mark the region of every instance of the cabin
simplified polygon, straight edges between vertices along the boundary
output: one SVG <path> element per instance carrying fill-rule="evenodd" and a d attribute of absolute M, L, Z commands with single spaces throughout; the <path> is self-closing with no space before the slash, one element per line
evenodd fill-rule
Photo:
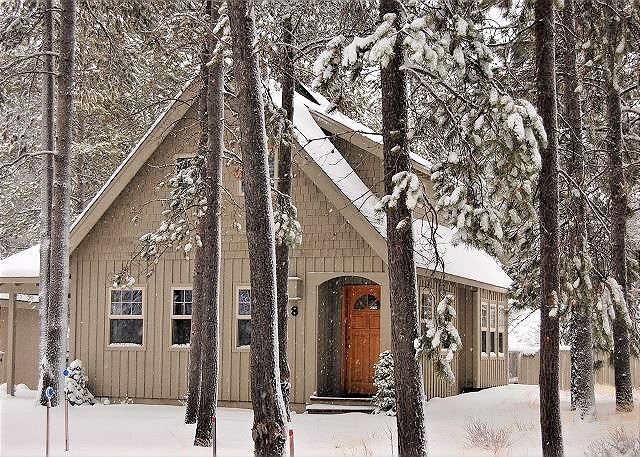
<path fill-rule="evenodd" d="M 380 352 L 391 348 L 389 293 L 385 221 L 373 209 L 383 192 L 382 137 L 337 111 L 329 109 L 330 102 L 301 85 L 295 97 L 295 135 L 292 196 L 303 231 L 303 243 L 292 250 L 290 268 L 289 358 L 292 376 L 292 406 L 300 412 L 317 402 L 339 398 L 368 398 L 375 393 L 373 371 Z M 193 260 L 186 259 L 183 252 L 168 252 L 159 260 L 151 276 L 146 277 L 146 263 L 134 263 L 130 272 L 136 281 L 131 289 L 113 289 L 111 280 L 137 249 L 139 238 L 159 225 L 163 208 L 156 187 L 181 160 L 195 155 L 199 132 L 197 113 L 198 80 L 193 80 L 155 122 L 73 224 L 71 229 L 69 359 L 81 359 L 88 374 L 90 388 L 97 397 L 128 398 L 135 402 L 178 403 L 185 397 L 189 351 Z M 438 248 L 445 268 L 434 271 L 432 246 L 425 241 L 429 226 L 418 214 L 414 223 L 420 318 L 430 320 L 439 301 L 448 293 L 455 297 L 456 321 L 463 343 L 452 364 L 457 381 L 451 385 L 436 375 L 430 362 L 423 362 L 426 398 L 454 395 L 464 391 L 506 384 L 508 347 L 506 293 L 511 281 L 496 261 L 480 250 L 452 243 L 454 231 L 441 225 L 437 231 Z M 221 405 L 250 407 L 249 352 L 251 341 L 251 292 L 249 284 L 249 258 L 244 223 L 241 171 L 227 165 L 223 178 L 227 202 L 222 210 L 222 269 L 220 315 L 221 340 L 219 397 Z M 35 380 L 26 378 L 31 372 L 20 367 L 37 359 L 37 324 L 26 325 L 29 313 L 37 323 L 37 303 L 24 305 L 17 294 L 37 294 L 38 251 L 35 247 L 0 262 L 0 350 L 14 356 L 4 358 L 2 371 L 11 384 L 23 382 L 34 388 Z M 429 191 L 429 161 L 413 154 L 413 166 Z M 277 179 L 277 155 L 273 155 L 273 179 Z M 36 355 L 23 360 L 15 355 L 30 351 Z M 227 123 L 235 122 L 234 113 L 227 112 Z"/>

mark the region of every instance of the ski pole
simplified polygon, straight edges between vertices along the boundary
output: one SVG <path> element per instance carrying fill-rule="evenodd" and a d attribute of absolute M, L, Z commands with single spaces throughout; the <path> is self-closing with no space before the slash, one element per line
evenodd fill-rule
<path fill-rule="evenodd" d="M 290 453 L 290 457 L 294 457 L 295 456 L 294 445 L 294 433 L 293 428 L 289 428 L 289 443 Z"/>
<path fill-rule="evenodd" d="M 212 453 L 213 457 L 217 457 L 217 432 L 216 421 L 216 417 L 215 412 L 212 418 Z"/>
<path fill-rule="evenodd" d="M 64 416 L 65 424 L 64 422 L 65 432 L 65 451 L 69 451 L 69 423 L 68 410 L 69 406 L 68 395 L 66 388 L 65 391 L 65 412 Z M 71 373 L 66 369 L 62 372 L 66 379 Z"/>
<path fill-rule="evenodd" d="M 45 457 L 49 457 L 50 430 L 49 426 L 50 422 L 50 417 L 51 399 L 55 393 L 53 387 L 50 386 L 45 389 L 45 395 L 47 398 L 46 421 L 45 424 Z"/>

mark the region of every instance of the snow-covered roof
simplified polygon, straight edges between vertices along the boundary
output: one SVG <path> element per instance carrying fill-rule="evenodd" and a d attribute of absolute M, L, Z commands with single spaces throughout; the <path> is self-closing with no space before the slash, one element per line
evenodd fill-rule
<path fill-rule="evenodd" d="M 312 111 L 322 111 L 346 129 L 357 131 L 359 135 L 366 135 L 380 143 L 383 139 L 368 128 L 337 111 L 326 112 L 330 104 L 322 95 L 310 92 L 318 104 L 296 93 L 294 103 L 294 133 L 299 144 L 318 167 L 324 178 L 313 175 L 313 179 L 323 179 L 333 184 L 349 206 L 355 207 L 353 214 L 359 214 L 364 220 L 362 226 L 369 226 L 363 237 L 371 243 L 375 241 L 378 246 L 383 245 L 386 234 L 386 221 L 374 209 L 378 199 L 371 191 L 331 142 L 315 120 Z M 498 263 L 485 252 L 462 245 L 453 245 L 454 231 L 440 225 L 437 230 L 438 251 L 444 262 L 444 273 L 502 288 L 508 288 L 511 282 Z M 193 82 L 176 99 L 158 119 L 96 195 L 72 226 L 72 240 L 75 230 L 99 203 L 103 212 L 110 203 L 108 199 L 117 197 L 118 188 L 123 187 L 125 183 L 118 182 L 121 174 L 135 175 L 136 167 L 142 166 L 143 160 L 138 155 L 151 155 L 149 149 L 160 143 L 158 138 L 153 139 L 155 130 L 169 128 L 161 123 L 174 110 L 180 110 L 184 116 L 187 98 L 184 92 L 193 90 Z M 35 246 L 0 261 L 0 277 L 39 277 L 39 247 Z M 432 247 L 423 234 L 429 231 L 424 221 L 414 221 L 414 232 L 416 236 L 416 265 L 428 269 L 434 269 Z M 430 166 L 429 162 L 414 154 L 411 158 L 426 168 Z M 280 94 L 272 92 L 273 101 L 280 101 Z M 304 171 L 309 174 L 309 170 L 303 167 Z M 381 243 L 371 238 L 377 238 Z"/>
<path fill-rule="evenodd" d="M 21 278 L 27 278 L 38 277 L 40 268 L 39 261 L 39 244 L 1 260 L 0 261 L 0 277 Z"/>
<path fill-rule="evenodd" d="M 334 146 L 315 121 L 310 111 L 306 98 L 296 94 L 294 105 L 294 125 L 296 138 L 298 142 L 342 192 L 359 210 L 380 235 L 386 238 L 386 219 L 378 213 L 374 209 L 378 199 Z M 453 243 L 455 231 L 443 226 L 438 226 L 436 237 L 438 252 L 444 263 L 444 272 L 450 275 L 461 277 L 503 288 L 508 288 L 512 282 L 499 263 L 484 251 L 461 244 L 456 245 Z M 433 261 L 433 248 L 429 234 L 430 230 L 427 221 L 415 220 L 413 225 L 415 238 L 416 265 L 430 270 L 436 267 Z"/>

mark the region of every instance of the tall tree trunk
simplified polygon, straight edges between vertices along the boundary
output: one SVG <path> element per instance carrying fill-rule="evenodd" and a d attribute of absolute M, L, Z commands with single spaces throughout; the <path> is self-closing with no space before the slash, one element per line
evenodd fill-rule
<path fill-rule="evenodd" d="M 51 404 L 57 405 L 62 398 L 63 386 L 63 373 L 67 351 L 68 307 L 69 277 L 69 242 L 71 182 L 71 162 L 74 66 L 76 8 L 76 0 L 61 0 L 60 7 L 58 78 L 57 85 L 57 124 L 56 153 L 54 157 L 50 260 L 50 285 L 43 359 L 44 363 L 41 386 L 44 390 L 51 385 L 56 393 Z"/>
<path fill-rule="evenodd" d="M 289 246 L 285 243 L 276 246 L 276 265 L 278 322 L 279 354 L 280 382 L 287 418 L 290 422 L 290 370 L 288 362 L 288 305 L 289 301 L 288 288 L 289 266 Z M 295 77 L 294 72 L 294 53 L 293 49 L 294 35 L 291 13 L 283 19 L 284 67 L 282 74 L 282 93 L 281 106 L 286 112 L 286 118 L 289 122 L 287 128 L 292 125 L 294 112 Z M 277 191 L 279 191 L 278 197 L 278 204 L 280 211 L 284 211 L 292 205 L 291 196 L 292 170 L 291 143 L 291 133 L 287 130 L 284 134 L 279 146 Z"/>
<path fill-rule="evenodd" d="M 621 105 L 616 66 L 616 48 L 619 42 L 621 30 L 620 1 L 614 0 L 606 7 L 606 58 L 608 74 L 606 85 L 607 128 L 608 126 L 607 147 L 609 159 L 609 179 L 611 232 L 611 270 L 613 276 L 624 292 L 625 301 L 628 301 L 626 258 L 626 242 L 627 188 L 624 170 L 622 147 Z M 629 332 L 622 313 L 617 310 L 613 324 L 616 407 L 619 411 L 633 411 L 633 390 L 630 365 L 630 349 Z"/>
<path fill-rule="evenodd" d="M 591 319 L 592 307 L 589 294 L 584 285 L 579 284 L 578 295 L 572 303 L 571 324 L 571 399 L 580 419 L 594 420 L 595 414 L 593 351 L 593 336 Z M 564 30 L 564 59 L 565 78 L 564 101 L 569 132 L 569 149 L 570 155 L 567 166 L 567 171 L 577 186 L 584 187 L 585 180 L 584 148 L 582 134 L 582 113 L 578 89 L 579 79 L 576 61 L 576 36 L 574 0 L 566 0 L 562 16 Z M 576 256 L 582 259 L 587 251 L 587 236 L 586 201 L 582 195 L 574 196 L 570 191 L 570 211 L 572 222 L 569 229 L 572 258 Z"/>
<path fill-rule="evenodd" d="M 413 249 L 413 229 L 397 229 L 398 224 L 404 220 L 412 221 L 412 213 L 407 209 L 405 201 L 400 201 L 396 206 L 387 208 L 387 239 L 390 286 L 391 331 L 397 404 L 397 420 L 399 453 L 401 457 L 426 455 L 426 442 L 424 420 L 424 389 L 421 368 L 415 356 L 414 342 L 418 335 L 416 273 Z M 411 170 L 407 133 L 408 127 L 408 104 L 406 75 L 400 70 L 404 54 L 401 40 L 395 40 L 394 55 L 386 67 L 381 68 L 383 138 L 385 189 L 387 195 L 392 194 L 394 189 L 392 177 L 399 172 Z M 397 15 L 396 26 L 402 23 L 403 9 L 400 0 L 381 0 L 380 5 L 380 18 L 389 12 Z"/>
<path fill-rule="evenodd" d="M 41 224 L 39 299 L 39 307 L 41 331 L 40 351 L 43 355 L 46 349 L 45 338 L 47 323 L 47 314 L 49 306 L 50 272 L 49 266 L 50 258 L 51 218 L 51 207 L 53 180 L 54 122 L 54 93 L 55 89 L 54 68 L 54 60 L 52 54 L 46 54 L 44 58 L 42 86 L 42 120 L 41 143 L 42 150 L 49 153 L 43 156 L 42 160 L 40 226 Z M 46 53 L 52 53 L 54 36 L 53 5 L 52 0 L 46 0 L 43 5 L 44 9 L 43 23 L 44 23 L 42 51 Z M 47 404 L 43 388 L 40 397 L 41 404 Z"/>
<path fill-rule="evenodd" d="M 222 55 L 212 56 L 217 44 L 217 38 L 212 35 L 208 40 L 209 53 L 213 58 L 208 75 L 207 106 L 207 133 L 208 137 L 205 180 L 207 203 L 207 208 L 202 223 L 202 235 L 203 253 L 202 266 L 203 316 L 201 332 L 201 386 L 196 433 L 194 444 L 200 446 L 212 446 L 212 418 L 215 414 L 217 406 L 219 367 L 218 355 L 219 341 L 219 325 L 218 318 L 221 260 L 221 240 L 222 160 L 224 148 L 224 63 Z M 210 6 L 213 26 L 217 20 L 219 4 L 212 1 Z"/>
<path fill-rule="evenodd" d="M 197 419 L 201 382 L 201 337 L 204 301 L 203 292 L 204 247 L 196 247 L 194 262 L 194 274 L 193 278 L 192 307 L 188 377 L 188 382 L 185 418 L 185 423 L 190 424 L 196 423 Z M 201 131 L 199 142 L 199 154 L 204 157 L 207 149 L 208 137 L 207 95 L 208 87 L 208 69 L 206 65 L 210 58 L 207 45 L 203 43 L 201 54 L 200 76 L 202 80 L 202 85 L 199 95 L 199 116 Z M 197 232 L 201 240 L 205 237 L 203 220 L 198 223 Z M 204 164 L 201 173 L 206 177 L 206 164 Z"/>
<path fill-rule="evenodd" d="M 234 62 L 234 69 L 244 174 L 246 225 L 249 252 L 251 295 L 251 393 L 254 415 L 252 434 L 254 441 L 255 456 L 284 456 L 287 432 L 285 408 L 280 387 L 274 236 L 273 225 L 273 214 L 268 171 L 268 156 L 258 57 L 254 48 L 256 40 L 253 0 L 233 0 L 228 3 Z"/>
<path fill-rule="evenodd" d="M 543 456 L 563 456 L 563 445 L 560 412 L 559 385 L 559 320 L 556 313 L 552 313 L 559 305 L 559 241 L 558 206 L 559 202 L 558 185 L 556 70 L 555 55 L 555 33 L 553 0 L 536 0 L 535 8 L 536 62 L 537 104 L 547 135 L 547 145 L 542 150 L 542 166 L 539 178 L 540 206 L 540 262 L 541 280 L 540 369 L 539 378 L 540 400 L 540 418 Z"/>

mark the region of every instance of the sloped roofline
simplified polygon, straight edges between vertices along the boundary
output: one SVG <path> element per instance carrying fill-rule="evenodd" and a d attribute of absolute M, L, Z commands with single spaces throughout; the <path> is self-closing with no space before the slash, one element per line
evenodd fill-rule
<path fill-rule="evenodd" d="M 156 149 L 172 131 L 175 123 L 181 120 L 196 99 L 199 89 L 196 77 L 187 84 L 148 130 L 82 212 L 72 224 L 70 252 L 73 252 L 151 156 Z M 370 215 L 365 215 L 362 208 L 352 200 L 327 172 L 323 166 L 308 155 L 309 159 L 297 154 L 296 160 L 304 172 L 335 206 L 342 215 L 367 242 L 386 264 L 387 258 L 387 249 L 385 237 L 377 226 L 371 222 Z M 382 145 L 373 139 L 366 129 L 353 129 L 355 121 L 349 120 L 348 125 L 340 123 L 340 119 L 322 113 L 316 104 L 309 104 L 303 97 L 297 96 L 298 100 L 302 99 L 312 118 L 318 125 L 336 135 L 344 135 L 344 139 L 380 157 L 382 153 Z M 505 287 L 468 278 L 445 273 L 445 279 L 499 291 L 506 291 Z M 414 160 L 414 166 L 421 171 L 428 172 L 428 164 Z M 418 270 L 425 274 L 430 271 L 418 265 Z M 300 143 L 302 152 L 306 148 Z"/>

